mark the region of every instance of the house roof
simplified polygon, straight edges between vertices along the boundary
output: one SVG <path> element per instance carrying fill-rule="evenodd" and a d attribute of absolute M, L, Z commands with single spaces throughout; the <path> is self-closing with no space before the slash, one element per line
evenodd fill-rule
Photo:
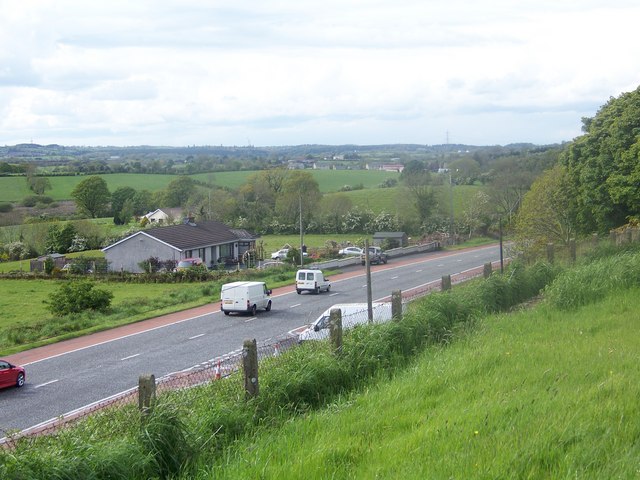
<path fill-rule="evenodd" d="M 246 230 L 238 229 L 232 229 L 220 222 L 214 221 L 202 221 L 197 223 L 187 223 L 153 228 L 138 232 L 116 243 L 104 248 L 103 251 L 108 249 L 136 235 L 142 234 L 156 239 L 166 244 L 179 250 L 185 250 L 207 246 L 223 244 L 239 240 L 248 240 L 258 238 Z"/>

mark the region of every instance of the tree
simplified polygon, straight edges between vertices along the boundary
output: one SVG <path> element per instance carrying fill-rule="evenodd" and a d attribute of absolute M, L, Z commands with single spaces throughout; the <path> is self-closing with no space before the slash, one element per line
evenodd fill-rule
<path fill-rule="evenodd" d="M 29 189 L 37 195 L 42 195 L 48 189 L 52 188 L 49 180 L 47 177 L 37 176 L 37 167 L 33 164 L 28 164 L 26 168 L 26 179 Z"/>
<path fill-rule="evenodd" d="M 113 220 L 115 225 L 122 225 L 127 224 L 133 214 L 133 200 L 137 193 L 135 189 L 131 187 L 119 187 L 111 194 L 111 212 L 114 218 Z M 127 210 L 123 212 L 123 208 L 128 201 Z"/>
<path fill-rule="evenodd" d="M 471 238 L 476 231 L 489 223 L 489 195 L 483 191 L 479 191 L 474 196 L 469 199 L 463 209 L 462 218 L 462 223 L 468 230 L 468 238 Z"/>
<path fill-rule="evenodd" d="M 303 224 L 308 223 L 316 211 L 322 196 L 320 192 L 318 183 L 310 173 L 299 170 L 290 173 L 284 182 L 282 190 L 276 200 L 276 211 L 285 223 L 295 224 L 299 224 L 300 208 L 302 208 L 302 216 Z"/>
<path fill-rule="evenodd" d="M 68 253 L 73 243 L 74 238 L 77 234 L 77 231 L 75 227 L 72 223 L 67 223 L 61 228 L 59 224 L 52 224 L 48 229 L 46 241 L 46 249 L 48 253 L 62 253 L 60 254 Z"/>
<path fill-rule="evenodd" d="M 629 219 L 640 215 L 640 86 L 635 90 L 621 95 L 617 98 L 611 98 L 596 114 L 594 118 L 582 118 L 584 135 L 575 139 L 566 150 L 562 159 L 576 194 L 578 227 L 582 233 L 594 232 L 606 233 L 611 229 L 626 223 Z"/>
<path fill-rule="evenodd" d="M 522 250 L 541 254 L 547 243 L 552 243 L 566 246 L 575 234 L 575 199 L 566 168 L 560 164 L 544 173 L 534 182 L 530 190 L 525 196 L 516 219 L 516 242 Z"/>
<path fill-rule="evenodd" d="M 343 193 L 337 193 L 323 197 L 320 205 L 320 209 L 323 220 L 323 223 L 330 232 L 338 233 L 342 233 L 344 219 L 347 213 L 352 209 L 353 205 L 350 197 Z"/>
<path fill-rule="evenodd" d="M 491 186 L 489 190 L 490 204 L 494 205 L 497 213 L 503 217 L 508 224 L 511 224 L 512 218 L 517 212 L 525 195 L 530 188 L 535 176 L 535 172 L 525 169 L 522 164 L 521 160 L 516 157 L 509 157 L 507 158 L 498 160 L 494 165 L 493 171 L 489 182 Z"/>
<path fill-rule="evenodd" d="M 163 198 L 163 205 L 169 207 L 181 207 L 185 205 L 195 187 L 195 181 L 187 176 L 179 176 L 177 179 L 173 180 L 169 183 L 164 191 Z"/>
<path fill-rule="evenodd" d="M 110 198 L 111 196 L 105 180 L 99 176 L 91 176 L 80 182 L 70 194 L 74 200 L 79 211 L 83 214 L 93 218 L 97 218 L 105 215 L 108 210 Z"/>
<path fill-rule="evenodd" d="M 435 195 L 431 183 L 431 174 L 424 163 L 417 160 L 413 160 L 406 165 L 401 174 L 400 178 L 407 188 L 412 198 L 421 224 L 427 222 L 436 206 Z"/>

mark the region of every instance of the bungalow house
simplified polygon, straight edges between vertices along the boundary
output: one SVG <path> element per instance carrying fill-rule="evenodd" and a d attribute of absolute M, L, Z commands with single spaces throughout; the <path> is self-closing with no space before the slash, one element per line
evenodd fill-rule
<path fill-rule="evenodd" d="M 171 224 L 175 218 L 175 220 L 182 218 L 182 209 L 178 208 L 167 208 L 163 209 L 157 209 L 142 216 L 142 218 L 146 218 L 150 224 Z"/>
<path fill-rule="evenodd" d="M 185 258 L 199 257 L 207 267 L 213 267 L 220 263 L 238 262 L 246 251 L 255 249 L 256 236 L 243 229 L 232 229 L 217 221 L 202 221 L 197 223 L 189 219 L 182 224 L 163 226 L 140 231 L 102 249 L 111 271 L 126 271 L 134 273 L 142 272 L 139 263 L 152 257 L 156 257 L 162 261 L 172 260 L 177 262 Z"/>

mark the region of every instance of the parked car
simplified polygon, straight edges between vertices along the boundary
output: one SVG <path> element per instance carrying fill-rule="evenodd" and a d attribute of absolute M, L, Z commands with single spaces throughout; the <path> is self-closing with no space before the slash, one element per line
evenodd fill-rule
<path fill-rule="evenodd" d="M 307 291 L 318 294 L 322 291 L 328 292 L 331 288 L 331 284 L 328 278 L 325 278 L 323 272 L 317 269 L 302 269 L 297 271 L 296 276 L 296 290 L 299 295 L 304 291 Z"/>
<path fill-rule="evenodd" d="M 369 250 L 369 260 L 370 264 L 386 264 L 388 260 L 387 255 L 381 248 L 374 246 L 370 246 L 368 250 Z M 362 266 L 366 263 L 365 253 L 363 252 L 360 257 Z"/>
<path fill-rule="evenodd" d="M 271 296 L 272 290 L 267 289 L 265 282 L 251 281 L 237 281 L 222 285 L 221 290 L 221 311 L 228 316 L 231 312 L 244 313 L 248 313 L 255 316 L 258 308 L 270 311 L 272 306 Z"/>
<path fill-rule="evenodd" d="M 197 257 L 192 257 L 194 258 L 187 258 L 180 260 L 176 266 L 176 271 L 184 270 L 193 267 L 204 265 L 202 259 Z"/>
<path fill-rule="evenodd" d="M 347 256 L 351 255 L 356 256 L 362 255 L 363 251 L 363 249 L 356 247 L 350 246 L 352 247 L 347 247 L 339 250 L 339 255 L 343 255 Z"/>
<path fill-rule="evenodd" d="M 22 387 L 26 380 L 26 376 L 25 369 L 20 366 L 14 365 L 5 360 L 0 360 L 0 388 L 11 387 L 11 386 Z"/>
<path fill-rule="evenodd" d="M 283 248 L 271 254 L 271 259 L 276 260 L 284 260 L 287 256 L 289 249 L 287 248 Z M 308 256 L 308 252 L 303 252 L 304 257 Z"/>
<path fill-rule="evenodd" d="M 300 333 L 298 337 L 299 342 L 311 340 L 320 340 L 329 337 L 329 322 L 331 310 L 336 309 L 341 309 L 342 325 L 343 330 L 352 328 L 357 325 L 368 323 L 368 305 L 365 303 L 348 303 L 346 304 L 337 304 L 332 306 L 326 310 L 305 330 Z M 391 320 L 392 316 L 392 307 L 390 302 L 372 302 L 373 318 L 374 323 L 381 323 Z"/>

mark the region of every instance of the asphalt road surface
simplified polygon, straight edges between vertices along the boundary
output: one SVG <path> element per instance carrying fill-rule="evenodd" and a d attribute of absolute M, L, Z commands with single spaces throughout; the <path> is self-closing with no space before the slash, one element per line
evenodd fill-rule
<path fill-rule="evenodd" d="M 225 316 L 219 310 L 219 301 L 212 302 L 205 313 L 197 309 L 185 311 L 173 323 L 157 326 L 151 322 L 138 324 L 139 331 L 115 338 L 61 352 L 42 350 L 42 358 L 26 363 L 27 381 L 24 387 L 0 390 L 0 438 L 9 430 L 22 430 L 137 386 L 139 375 L 153 373 L 156 378 L 197 365 L 241 348 L 244 340 L 254 338 L 260 343 L 312 322 L 326 309 L 336 303 L 367 302 L 365 267 L 355 266 L 344 269 L 342 274 L 330 278 L 332 285 L 330 292 L 319 294 L 296 294 L 293 285 L 273 292 L 273 309 L 269 312 L 259 311 L 255 317 L 236 315 Z M 492 262 L 500 260 L 498 245 L 455 252 L 435 252 L 390 259 L 388 265 L 372 266 L 372 292 L 374 301 L 389 296 L 393 290 L 406 290 Z"/>

